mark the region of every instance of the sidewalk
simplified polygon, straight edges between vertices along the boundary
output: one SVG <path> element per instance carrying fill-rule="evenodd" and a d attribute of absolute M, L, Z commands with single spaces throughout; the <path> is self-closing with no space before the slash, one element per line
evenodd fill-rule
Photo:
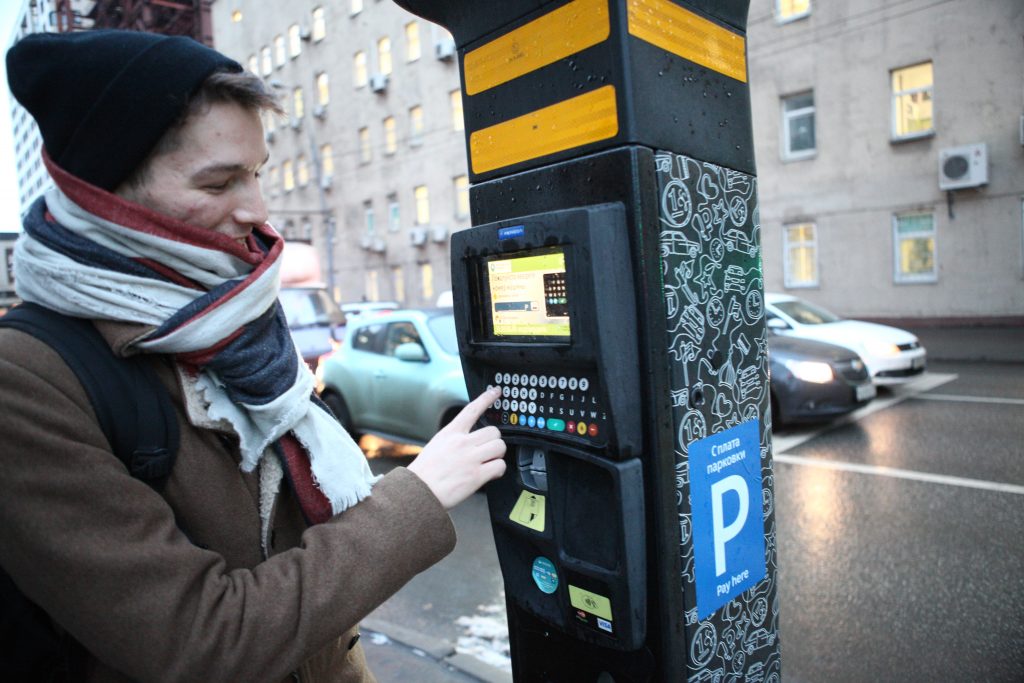
<path fill-rule="evenodd" d="M 1010 327 L 965 326 L 961 327 L 918 327 L 908 326 L 903 328 L 917 336 L 926 350 L 928 361 L 975 361 L 1018 363 L 1024 363 L 1024 326 Z"/>
<path fill-rule="evenodd" d="M 370 668 L 380 683 L 396 683 L 402 681 L 414 681 L 418 683 L 511 683 L 512 677 L 510 673 L 491 666 L 469 655 L 457 653 L 451 643 L 381 620 L 369 618 L 363 620 L 361 626 L 362 636 L 361 640 Z"/>

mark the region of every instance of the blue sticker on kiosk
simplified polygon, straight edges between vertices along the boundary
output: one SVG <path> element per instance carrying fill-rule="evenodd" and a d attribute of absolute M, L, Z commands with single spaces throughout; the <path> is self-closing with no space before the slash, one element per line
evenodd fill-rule
<path fill-rule="evenodd" d="M 703 619 L 752 586 L 766 576 L 759 421 L 752 420 L 690 444 L 688 451 L 691 492 L 697 607 L 698 618 Z"/>
<path fill-rule="evenodd" d="M 521 237 L 525 234 L 525 226 L 521 225 L 507 227 L 498 229 L 498 239 L 501 240 L 511 239 Z"/>
<path fill-rule="evenodd" d="M 532 576 L 539 589 L 546 594 L 552 594 L 556 591 L 558 584 L 558 575 L 554 563 L 545 557 L 541 556 L 534 560 L 532 568 Z"/>

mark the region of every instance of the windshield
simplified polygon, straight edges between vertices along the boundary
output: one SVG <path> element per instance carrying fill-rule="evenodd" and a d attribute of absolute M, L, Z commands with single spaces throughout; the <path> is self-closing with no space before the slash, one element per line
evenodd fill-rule
<path fill-rule="evenodd" d="M 774 303 L 775 307 L 799 323 L 810 325 L 838 322 L 841 318 L 824 309 L 820 308 L 802 300 L 797 299 L 789 301 L 781 301 Z"/>
<path fill-rule="evenodd" d="M 435 316 L 428 319 L 428 326 L 439 344 L 446 353 L 458 356 L 458 346 L 453 314 Z"/>
<path fill-rule="evenodd" d="M 295 328 L 323 325 L 343 325 L 345 321 L 344 316 L 336 304 L 324 289 L 297 289 L 281 289 L 279 297 L 286 316 L 288 327 Z"/>

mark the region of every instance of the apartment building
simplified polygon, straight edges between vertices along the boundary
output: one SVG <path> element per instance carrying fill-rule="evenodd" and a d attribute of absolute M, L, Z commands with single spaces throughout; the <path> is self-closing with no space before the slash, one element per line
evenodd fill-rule
<path fill-rule="evenodd" d="M 980 322 L 1024 322 L 1024 3 L 1014 0 L 941 1 L 929 0 L 752 0 L 750 11 L 748 50 L 766 289 L 799 295 L 849 316 L 898 319 L 951 319 Z"/>
<path fill-rule="evenodd" d="M 847 315 L 872 318 L 1020 323 L 1024 318 L 1024 136 L 1024 5 L 1014 0 L 980 0 L 970 3 L 947 0 L 751 0 L 748 49 L 766 289 L 797 294 Z M 213 6 L 215 45 L 279 88 L 289 114 L 284 120 L 266 120 L 271 158 L 264 180 L 273 223 L 290 239 L 309 239 L 322 250 L 339 299 L 395 299 L 422 306 L 449 287 L 447 235 L 468 225 L 468 197 L 457 58 L 448 34 L 385 0 L 262 2 L 258 0 L 216 0 Z"/>
<path fill-rule="evenodd" d="M 212 8 L 215 47 L 242 63 L 280 93 L 287 115 L 265 117 L 266 136 L 271 155 L 262 179 L 272 224 L 288 239 L 310 241 L 323 255 L 323 266 L 338 301 L 396 300 L 410 306 L 431 305 L 450 285 L 448 238 L 451 232 L 469 225 L 469 198 L 459 74 L 454 43 L 447 32 L 384 0 L 297 0 L 287 3 L 269 3 L 258 0 L 216 0 Z"/>

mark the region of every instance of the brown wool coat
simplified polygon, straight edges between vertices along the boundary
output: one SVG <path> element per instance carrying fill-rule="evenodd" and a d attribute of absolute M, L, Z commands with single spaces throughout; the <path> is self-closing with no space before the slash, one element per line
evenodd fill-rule
<path fill-rule="evenodd" d="M 358 621 L 415 575 L 444 557 L 454 547 L 455 535 L 449 516 L 420 479 L 401 467 L 381 479 L 368 499 L 324 524 L 307 529 L 285 482 L 273 510 L 270 559 L 262 558 L 257 474 L 242 474 L 235 438 L 189 424 L 176 372 L 167 358 L 154 357 L 154 366 L 174 398 L 182 430 L 177 462 L 162 496 L 130 476 L 108 446 L 84 390 L 56 352 L 33 338 L 13 330 L 0 328 L 0 563 L 23 591 L 92 652 L 89 681 L 281 681 L 297 670 L 303 681 L 373 681 L 356 638 Z M 98 326 L 116 351 L 140 331 L 139 327 L 100 322 Z"/>

